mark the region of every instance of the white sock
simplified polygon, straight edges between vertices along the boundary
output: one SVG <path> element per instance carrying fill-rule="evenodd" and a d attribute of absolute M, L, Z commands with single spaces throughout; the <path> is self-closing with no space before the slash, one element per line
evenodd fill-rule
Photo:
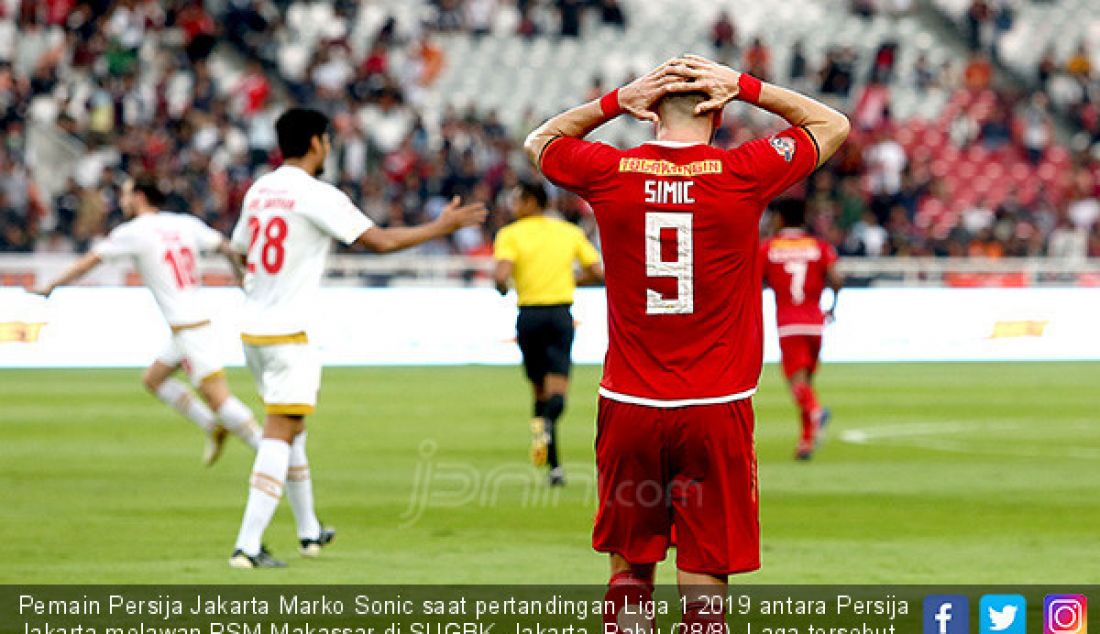
<path fill-rule="evenodd" d="M 234 396 L 230 396 L 217 411 L 217 415 L 224 427 L 239 438 L 254 450 L 258 450 L 262 434 L 250 409 Z"/>
<path fill-rule="evenodd" d="M 205 432 L 211 431 L 215 423 L 215 417 L 212 411 L 178 379 L 168 378 L 157 389 L 155 394 L 159 400 L 178 411 L 197 425 Z"/>
<path fill-rule="evenodd" d="M 320 534 L 320 525 L 315 512 L 311 477 L 305 448 L 307 433 L 303 432 L 295 437 L 290 449 L 289 465 L 286 484 L 287 494 L 296 520 L 299 539 L 317 539 Z"/>
<path fill-rule="evenodd" d="M 250 482 L 249 494 L 240 530 L 235 547 L 250 556 L 255 556 L 260 552 L 262 536 L 273 516 L 282 494 L 283 486 L 286 477 L 290 452 L 290 446 L 283 440 L 264 438 L 260 443 L 254 464 Z"/>

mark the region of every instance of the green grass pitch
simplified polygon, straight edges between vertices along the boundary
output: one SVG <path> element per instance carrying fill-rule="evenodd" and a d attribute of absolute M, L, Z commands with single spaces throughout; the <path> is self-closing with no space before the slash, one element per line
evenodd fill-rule
<path fill-rule="evenodd" d="M 320 516 L 340 530 L 336 541 L 319 561 L 298 559 L 290 510 L 283 502 L 265 540 L 292 567 L 279 571 L 232 571 L 226 565 L 243 507 L 251 454 L 236 442 L 211 470 L 200 467 L 201 437 L 192 425 L 141 391 L 138 370 L 0 371 L 0 583 L 604 583 L 605 559 L 590 550 L 589 535 L 594 509 L 593 438 L 598 368 L 578 367 L 562 430 L 570 486 L 558 494 L 546 490 L 541 475 L 526 465 L 528 391 L 517 368 L 455 367 L 326 369 L 318 414 L 310 420 L 309 446 Z M 752 583 L 1100 583 L 1100 364 L 828 365 L 820 372 L 819 393 L 835 414 L 829 442 L 811 464 L 791 460 L 796 433 L 795 413 L 776 367 L 768 366 L 756 402 L 762 489 L 763 571 L 734 580 Z M 252 382 L 242 369 L 229 373 L 234 390 L 256 408 Z M 659 579 L 672 581 L 671 565 L 665 563 Z"/>

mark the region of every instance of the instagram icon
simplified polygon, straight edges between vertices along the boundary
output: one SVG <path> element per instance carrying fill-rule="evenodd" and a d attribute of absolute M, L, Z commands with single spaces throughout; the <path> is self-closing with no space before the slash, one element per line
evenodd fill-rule
<path fill-rule="evenodd" d="M 1087 634 L 1087 600 L 1084 595 L 1076 594 L 1058 594 L 1054 595 L 1046 595 L 1044 601 L 1044 634 Z"/>

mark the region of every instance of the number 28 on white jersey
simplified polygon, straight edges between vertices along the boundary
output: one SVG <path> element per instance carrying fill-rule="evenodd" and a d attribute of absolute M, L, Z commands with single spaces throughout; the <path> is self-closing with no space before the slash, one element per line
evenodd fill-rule
<path fill-rule="evenodd" d="M 234 249 L 246 257 L 245 303 L 241 328 L 243 333 L 262 336 L 294 334 L 308 330 L 327 256 L 334 238 L 350 245 L 373 225 L 343 192 L 296 167 L 284 165 L 258 179 L 246 193 L 241 216 L 233 232 L 232 243 Z"/>

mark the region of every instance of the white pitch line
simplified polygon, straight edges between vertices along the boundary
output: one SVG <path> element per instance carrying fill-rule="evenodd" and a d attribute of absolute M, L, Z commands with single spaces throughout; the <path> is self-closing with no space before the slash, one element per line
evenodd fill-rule
<path fill-rule="evenodd" d="M 879 444 L 910 447 L 952 453 L 980 455 L 1002 455 L 1033 458 L 1064 457 L 1086 460 L 1100 460 L 1100 448 L 1082 447 L 1072 447 L 1060 449 L 1055 452 L 1047 452 L 1015 446 L 1006 446 L 996 438 L 987 446 L 977 446 L 964 440 L 944 438 L 948 436 L 978 431 L 1010 432 L 1030 428 L 1030 426 L 1019 423 L 993 422 L 967 423 L 946 421 L 933 423 L 926 422 L 852 429 L 840 431 L 839 440 L 852 444 L 865 445 Z M 1073 426 L 1077 428 L 1084 428 L 1084 423 Z M 898 439 L 902 442 L 890 442 Z"/>

